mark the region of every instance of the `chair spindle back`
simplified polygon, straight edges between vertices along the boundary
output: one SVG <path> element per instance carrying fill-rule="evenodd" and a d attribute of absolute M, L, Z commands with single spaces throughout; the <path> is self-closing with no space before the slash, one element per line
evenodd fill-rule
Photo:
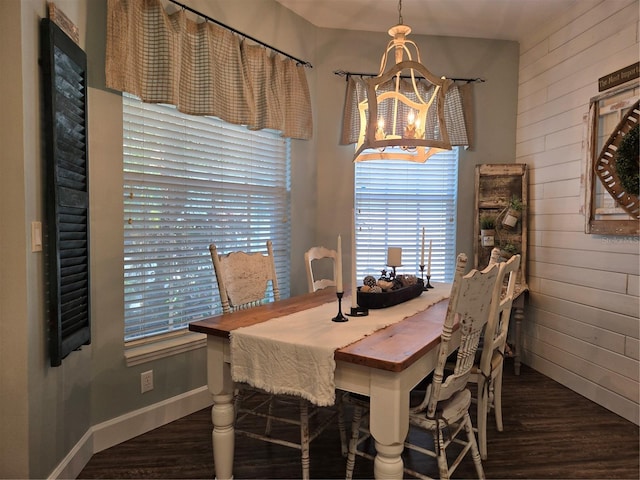
<path fill-rule="evenodd" d="M 468 257 L 463 253 L 458 255 L 455 274 L 448 309 L 443 328 L 437 363 L 428 395 L 427 418 L 435 418 L 438 402 L 447 400 L 456 393 L 465 389 L 474 363 L 474 359 L 482 332 L 489 318 L 500 266 L 496 264 L 491 265 L 482 271 L 474 270 L 464 275 Z M 456 322 L 458 322 L 461 335 L 454 372 L 443 381 L 445 366 L 450 350 L 449 344 L 451 340 L 453 329 Z"/>

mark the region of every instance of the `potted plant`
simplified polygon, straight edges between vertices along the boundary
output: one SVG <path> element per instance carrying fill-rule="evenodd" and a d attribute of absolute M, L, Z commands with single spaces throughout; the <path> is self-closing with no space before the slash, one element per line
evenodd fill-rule
<path fill-rule="evenodd" d="M 500 254 L 502 258 L 506 261 L 514 255 L 518 253 L 518 249 L 515 245 L 511 243 L 506 243 L 501 249 Z"/>
<path fill-rule="evenodd" d="M 491 215 L 485 214 L 480 217 L 480 223 L 481 243 L 483 247 L 493 247 L 495 242 L 495 217 Z"/>
<path fill-rule="evenodd" d="M 514 195 L 510 199 L 508 204 L 506 213 L 502 221 L 503 227 L 507 229 L 514 229 L 517 223 L 520 218 L 523 206 L 522 202 L 520 198 Z"/>

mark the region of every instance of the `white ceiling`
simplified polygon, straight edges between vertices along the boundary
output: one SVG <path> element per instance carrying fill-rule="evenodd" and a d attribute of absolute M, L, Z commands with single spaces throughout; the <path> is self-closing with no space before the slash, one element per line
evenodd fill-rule
<path fill-rule="evenodd" d="M 432 35 L 453 36 L 510 40 L 521 40 L 523 36 L 580 2 L 597 3 L 601 0 L 402 0 L 402 11 L 403 23 L 411 27 L 413 33 Z M 291 10 L 317 27 L 369 31 L 386 31 L 392 26 L 398 23 L 398 1 L 394 0 L 275 0 L 285 7 Z"/>

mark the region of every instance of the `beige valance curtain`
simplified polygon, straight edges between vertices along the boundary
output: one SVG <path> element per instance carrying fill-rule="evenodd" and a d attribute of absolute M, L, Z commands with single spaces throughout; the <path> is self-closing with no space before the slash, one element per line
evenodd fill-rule
<path fill-rule="evenodd" d="M 197 22 L 188 18 L 184 9 L 168 15 L 160 0 L 108 0 L 108 14 L 106 60 L 106 82 L 108 87 L 136 95 L 146 102 L 172 104 L 186 114 L 215 116 L 229 123 L 244 125 L 256 130 L 266 128 L 280 130 L 285 137 L 307 139 L 312 138 L 312 118 L 310 96 L 304 67 L 295 61 L 272 53 L 262 46 L 250 45 L 232 32 L 211 22 Z"/>
<path fill-rule="evenodd" d="M 460 84 L 453 83 L 446 89 L 444 111 L 446 126 L 450 141 L 453 146 L 464 146 L 468 148 L 473 148 L 473 126 L 472 122 L 473 116 L 473 91 L 471 83 Z M 356 75 L 350 75 L 347 80 L 347 84 L 343 117 L 343 126 L 340 144 L 345 145 L 357 143 L 360 132 L 360 120 L 358 104 L 366 99 L 366 84 L 364 78 Z M 433 85 L 423 79 L 417 83 L 422 98 L 430 98 L 433 93 Z M 427 121 L 427 130 L 437 128 L 437 121 L 436 108 L 430 111 Z M 407 96 L 413 89 L 408 80 L 402 79 L 400 88 Z M 392 91 L 394 87 L 394 79 L 378 87 Z M 391 119 L 384 119 L 387 125 L 391 124 Z M 382 111 L 378 113 L 384 116 L 386 112 Z M 387 112 L 390 116 L 393 112 Z"/>

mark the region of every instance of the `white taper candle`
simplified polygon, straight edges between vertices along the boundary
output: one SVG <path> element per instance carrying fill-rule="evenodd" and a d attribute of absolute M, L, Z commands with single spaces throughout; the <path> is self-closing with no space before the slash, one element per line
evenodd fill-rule
<path fill-rule="evenodd" d="M 432 241 L 431 239 L 429 245 L 428 260 L 427 275 L 431 275 L 431 271 L 432 253 Z"/>
<path fill-rule="evenodd" d="M 423 226 L 422 231 L 422 237 L 421 252 L 421 256 L 420 265 L 424 266 L 425 264 L 425 229 Z"/>
<path fill-rule="evenodd" d="M 352 209 L 352 238 L 351 261 L 351 304 L 352 308 L 357 308 L 357 276 L 356 272 L 357 252 L 356 244 L 355 211 L 356 210 Z"/>
<path fill-rule="evenodd" d="M 342 259 L 342 252 L 341 237 L 342 236 L 338 235 L 337 254 L 337 262 L 336 260 L 337 268 L 336 291 L 340 293 L 340 292 L 344 292 L 343 286 Z"/>

